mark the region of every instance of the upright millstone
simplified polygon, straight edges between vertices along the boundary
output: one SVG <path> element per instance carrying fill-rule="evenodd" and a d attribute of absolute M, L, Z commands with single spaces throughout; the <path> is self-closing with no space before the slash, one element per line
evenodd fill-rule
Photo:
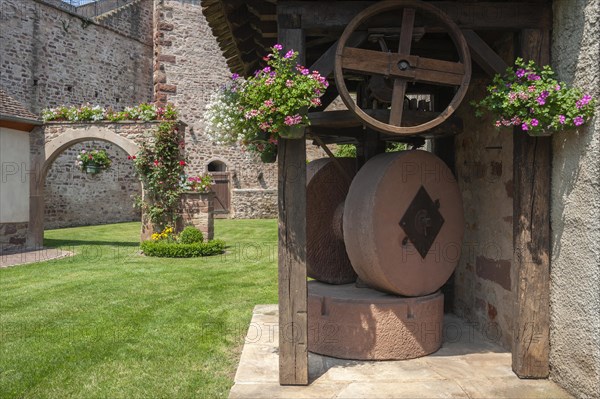
<path fill-rule="evenodd" d="M 418 296 L 431 294 L 439 289 L 449 278 L 457 265 L 461 253 L 464 225 L 462 199 L 458 185 L 452 173 L 442 160 L 429 152 L 414 150 L 379 155 L 370 160 L 357 174 L 350 188 L 345 205 L 343 225 L 346 248 L 353 267 L 361 279 L 370 286 L 379 290 L 405 296 Z"/>
<path fill-rule="evenodd" d="M 308 276 L 322 282 L 333 284 L 344 284 L 353 282 L 357 279 L 347 254 L 342 231 L 342 220 L 344 204 L 352 179 L 356 173 L 356 158 L 322 158 L 310 162 L 307 166 L 307 272 Z"/>

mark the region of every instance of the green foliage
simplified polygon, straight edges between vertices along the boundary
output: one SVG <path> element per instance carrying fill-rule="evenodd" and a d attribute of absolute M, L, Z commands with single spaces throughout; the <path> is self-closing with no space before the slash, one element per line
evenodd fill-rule
<path fill-rule="evenodd" d="M 337 157 L 345 157 L 356 158 L 356 146 L 351 144 L 342 144 L 337 146 L 334 155 Z M 396 152 L 406 150 L 406 144 L 393 142 L 387 142 L 386 145 L 386 152 Z"/>
<path fill-rule="evenodd" d="M 354 158 L 357 156 L 356 153 L 356 146 L 351 144 L 340 144 L 342 145 L 338 145 L 335 151 L 334 155 L 337 157 L 347 157 Z"/>
<path fill-rule="evenodd" d="M 306 112 L 309 108 L 321 105 L 319 98 L 326 89 L 328 84 L 326 78 L 319 75 L 318 71 L 312 71 L 297 63 L 298 52 L 290 50 L 286 52 L 281 45 L 275 45 L 265 59 L 268 65 L 257 71 L 254 76 L 249 78 L 240 94 L 240 104 L 243 108 L 245 118 L 251 131 L 255 131 L 255 137 L 258 132 L 266 132 L 270 134 L 271 138 L 276 139 L 281 131 L 293 125 L 306 125 L 310 123 Z"/>
<path fill-rule="evenodd" d="M 180 186 L 184 171 L 185 162 L 182 157 L 183 140 L 175 122 L 162 122 L 154 133 L 152 141 L 143 143 L 140 151 L 133 161 L 137 172 L 144 185 L 145 191 L 144 202 L 140 204 L 144 212 L 149 216 L 151 221 L 161 229 L 175 225 L 178 216 L 179 202 L 181 190 Z"/>
<path fill-rule="evenodd" d="M 387 142 L 386 145 L 386 152 L 396 152 L 403 151 L 407 149 L 407 145 L 405 143 L 391 142 Z"/>
<path fill-rule="evenodd" d="M 193 257 L 210 256 L 223 253 L 225 246 L 225 242 L 221 240 L 213 240 L 208 242 L 184 243 L 177 243 L 165 241 L 145 241 L 141 243 L 141 251 L 147 256 L 173 258 L 186 258 Z"/>
<path fill-rule="evenodd" d="M 183 230 L 179 235 L 178 239 L 180 243 L 186 244 L 203 243 L 204 239 L 202 232 L 194 226 L 186 226 Z"/>
<path fill-rule="evenodd" d="M 207 173 L 200 176 L 184 176 L 181 183 L 180 188 L 185 192 L 195 192 L 204 193 L 209 192 L 211 187 L 214 182 L 212 176 Z"/>
<path fill-rule="evenodd" d="M 52 121 L 85 122 L 96 122 L 105 120 L 114 122 L 126 120 L 139 120 L 143 121 L 166 120 L 175 120 L 179 117 L 176 109 L 173 105 L 169 104 L 165 107 L 160 107 L 154 104 L 143 103 L 137 106 L 131 107 L 127 107 L 122 111 L 115 111 L 111 109 L 106 109 L 99 106 L 92 106 L 90 103 L 79 106 L 61 106 L 56 108 L 46 109 L 42 111 L 42 117 L 45 122 Z"/>
<path fill-rule="evenodd" d="M 216 219 L 214 232 L 231 245 L 225 254 L 210 257 L 173 259 L 141 256 L 139 248 L 140 223 L 128 223 L 80 227 L 45 231 L 44 251 L 51 253 L 57 247 L 74 252 L 74 256 L 52 261 L 0 269 L 0 395 L 1 399 L 32 398 L 226 398 L 231 388 L 254 305 L 277 302 L 277 220 Z"/>
<path fill-rule="evenodd" d="M 568 88 L 564 82 L 559 83 L 554 77 L 554 73 L 549 66 L 545 66 L 540 70 L 533 61 L 525 63 L 521 58 L 517 58 L 514 69 L 509 67 L 504 76 L 496 75 L 491 86 L 487 87 L 488 95 L 482 101 L 470 103 L 476 108 L 476 116 L 483 116 L 486 109 L 496 117 L 495 126 L 517 126 L 533 135 L 541 133 L 547 130 L 560 130 L 580 126 L 593 117 L 596 101 L 589 95 L 583 93 L 579 88 Z"/>
<path fill-rule="evenodd" d="M 105 150 L 89 150 L 83 149 L 77 157 L 77 164 L 83 172 L 89 166 L 95 165 L 102 170 L 105 170 L 109 168 L 112 162 Z"/>

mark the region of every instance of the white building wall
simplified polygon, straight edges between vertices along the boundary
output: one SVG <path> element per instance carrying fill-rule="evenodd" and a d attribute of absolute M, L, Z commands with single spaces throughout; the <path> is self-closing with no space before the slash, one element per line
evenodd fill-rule
<path fill-rule="evenodd" d="M 0 165 L 1 169 L 0 186 L 0 223 L 16 223 L 27 222 L 29 219 L 29 181 L 27 172 L 30 170 L 30 160 L 29 133 L 8 128 L 0 127 Z"/>
<path fill-rule="evenodd" d="M 578 398 L 600 398 L 600 105 L 599 101 L 594 120 L 578 129 L 562 132 L 553 136 L 552 194 L 552 217 L 551 306 L 550 351 L 551 377 Z M 552 64 L 560 80 L 584 89 L 598 99 L 600 94 L 600 0 L 554 0 Z"/>

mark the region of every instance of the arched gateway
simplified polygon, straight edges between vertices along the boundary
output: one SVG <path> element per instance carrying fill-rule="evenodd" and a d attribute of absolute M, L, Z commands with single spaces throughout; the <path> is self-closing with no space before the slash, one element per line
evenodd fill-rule
<path fill-rule="evenodd" d="M 118 123 L 101 122 L 92 124 L 49 123 L 32 133 L 32 176 L 36 177 L 30 179 L 30 215 L 29 242 L 31 246 L 38 247 L 43 246 L 44 218 L 45 201 L 44 196 L 44 187 L 47 174 L 52 164 L 60 154 L 73 145 L 87 141 L 103 141 L 111 143 L 119 147 L 129 155 L 135 155 L 139 150 L 139 145 L 148 138 L 147 133 L 156 127 L 157 122 L 122 122 Z"/>

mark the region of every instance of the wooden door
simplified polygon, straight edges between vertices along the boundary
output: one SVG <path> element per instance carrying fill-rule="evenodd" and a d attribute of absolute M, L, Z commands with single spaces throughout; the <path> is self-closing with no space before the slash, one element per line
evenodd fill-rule
<path fill-rule="evenodd" d="M 213 178 L 213 182 L 212 189 L 216 195 L 214 207 L 214 214 L 228 214 L 230 211 L 230 183 L 229 172 L 209 172 Z"/>

